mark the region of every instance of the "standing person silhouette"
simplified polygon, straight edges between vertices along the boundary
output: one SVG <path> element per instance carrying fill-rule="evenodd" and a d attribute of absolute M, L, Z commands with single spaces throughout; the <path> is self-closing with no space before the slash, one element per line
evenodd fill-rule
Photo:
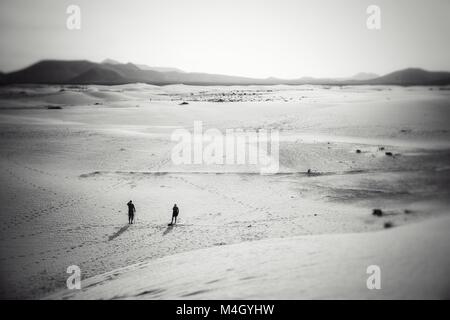
<path fill-rule="evenodd" d="M 131 200 L 127 203 L 128 208 L 128 212 L 129 224 L 133 224 L 134 216 L 134 215 L 136 211 L 135 207 Z"/>
<path fill-rule="evenodd" d="M 176 204 L 174 204 L 172 217 L 171 224 L 172 225 L 174 224 L 174 220 L 176 225 L 176 223 L 177 217 L 179 213 L 179 209 Z"/>

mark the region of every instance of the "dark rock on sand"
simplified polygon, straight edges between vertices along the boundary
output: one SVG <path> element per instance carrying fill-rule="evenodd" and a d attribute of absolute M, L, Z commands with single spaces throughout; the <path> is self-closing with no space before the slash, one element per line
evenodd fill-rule
<path fill-rule="evenodd" d="M 384 224 L 384 228 L 389 228 L 393 227 L 393 223 L 389 222 L 385 222 Z"/>
<path fill-rule="evenodd" d="M 384 214 L 383 213 L 381 209 L 373 209 L 372 215 L 380 217 Z"/>

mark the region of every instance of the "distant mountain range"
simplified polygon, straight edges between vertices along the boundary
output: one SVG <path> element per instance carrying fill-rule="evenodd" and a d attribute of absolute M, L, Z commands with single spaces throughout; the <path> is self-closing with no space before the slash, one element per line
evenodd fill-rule
<path fill-rule="evenodd" d="M 282 84 L 295 85 L 310 84 L 333 85 L 402 85 L 406 86 L 417 85 L 450 85 L 450 72 L 433 72 L 415 68 L 400 70 L 381 76 L 369 73 L 361 73 L 349 78 L 318 78 L 306 77 L 295 79 L 289 79 L 270 78 L 262 79 L 214 74 L 185 72 L 176 68 L 154 67 L 129 63 L 122 63 L 109 59 L 100 63 L 96 63 L 84 60 L 78 61 L 48 60 L 41 61 L 18 71 L 7 73 L 0 73 L 0 84 L 81 84 L 85 85 L 90 84 L 113 85 L 139 82 L 157 85 L 179 84 L 196 85 L 273 85 Z"/>
<path fill-rule="evenodd" d="M 161 72 L 177 72 L 184 73 L 184 71 L 180 69 L 171 67 L 155 67 L 149 66 L 142 64 L 133 64 L 136 66 L 140 69 L 143 70 L 151 70 Z M 122 64 L 122 63 L 112 59 L 104 59 L 106 60 L 102 61 L 102 64 L 113 64 L 117 65 L 118 64 Z"/>
<path fill-rule="evenodd" d="M 345 79 L 348 80 L 368 80 L 372 79 L 380 77 L 379 76 L 378 74 L 372 73 L 360 72 L 352 77 Z"/>

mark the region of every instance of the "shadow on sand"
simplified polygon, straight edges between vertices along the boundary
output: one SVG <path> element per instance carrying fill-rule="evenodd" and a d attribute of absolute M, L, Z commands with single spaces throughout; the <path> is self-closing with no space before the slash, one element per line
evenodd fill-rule
<path fill-rule="evenodd" d="M 165 231 L 163 232 L 163 236 L 168 234 L 169 232 L 173 230 L 173 225 L 169 225 Z"/>
<path fill-rule="evenodd" d="M 110 241 L 118 237 L 119 236 L 128 229 L 130 225 L 128 224 L 126 225 L 121 228 L 116 232 L 110 236 L 108 240 Z"/>

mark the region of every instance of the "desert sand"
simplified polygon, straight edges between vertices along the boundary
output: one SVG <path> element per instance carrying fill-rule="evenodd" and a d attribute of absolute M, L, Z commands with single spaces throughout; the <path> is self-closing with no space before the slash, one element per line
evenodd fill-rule
<path fill-rule="evenodd" d="M 450 283 L 442 270 L 448 270 L 448 260 L 442 257 L 450 250 L 448 238 L 450 147 L 450 92 L 447 87 L 343 86 L 250 86 L 202 87 L 175 85 L 161 87 L 143 84 L 115 86 L 9 86 L 0 88 L 1 204 L 0 270 L 2 298 L 256 298 L 396 298 L 415 297 L 448 298 Z M 192 129 L 194 121 L 203 121 L 204 128 L 276 129 L 280 131 L 280 171 L 275 175 L 261 175 L 249 167 L 187 166 L 173 165 L 171 133 L 178 128 Z M 377 264 L 377 260 L 387 275 L 381 290 L 371 291 L 365 287 L 366 263 Z M 82 272 L 82 291 L 64 292 L 69 265 L 78 265 Z M 137 207 L 136 224 L 127 225 L 126 204 L 131 198 Z M 180 207 L 179 226 L 167 227 L 174 202 Z M 408 272 L 417 280 L 414 287 L 405 284 Z M 372 216 L 373 208 L 383 209 L 383 217 Z M 427 288 L 425 293 L 413 295 L 411 289 Z M 402 261 L 401 271 L 394 261 L 398 258 Z M 197 272 L 187 268 L 195 262 Z"/>
<path fill-rule="evenodd" d="M 446 217 L 408 226 L 368 233 L 328 234 L 269 239 L 213 248 L 208 248 L 172 255 L 119 269 L 87 279 L 80 290 L 64 290 L 45 298 L 50 299 L 321 299 L 437 299 L 448 298 L 448 281 L 444 281 L 450 266 L 448 251 L 450 219 Z M 368 290 L 367 281 L 372 272 L 371 266 L 378 266 L 380 271 L 379 289 L 372 288 Z"/>

